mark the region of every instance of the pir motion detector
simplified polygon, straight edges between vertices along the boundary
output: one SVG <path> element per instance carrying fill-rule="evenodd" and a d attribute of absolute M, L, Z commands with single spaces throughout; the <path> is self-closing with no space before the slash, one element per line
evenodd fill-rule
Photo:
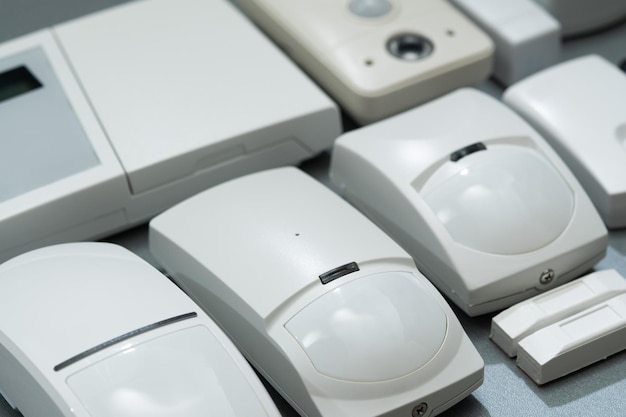
<path fill-rule="evenodd" d="M 587 195 L 571 173 L 545 141 L 524 120 L 498 101 L 475 89 L 461 89 L 427 104 L 373 125 L 346 133 L 335 142 L 329 175 L 341 194 L 388 232 L 413 256 L 419 269 L 445 294 L 471 316 L 501 309 L 579 276 L 603 257 L 608 245 L 607 231 Z"/>
<path fill-rule="evenodd" d="M 134 225 L 210 185 L 257 170 L 300 162 L 329 147 L 342 130 L 337 106 L 230 3 L 221 0 L 153 0 L 132 2 L 0 44 L 0 137 L 4 138 L 0 147 L 0 261 L 34 248 L 60 242 L 95 238 Z"/>
<path fill-rule="evenodd" d="M 214 187 L 175 206 L 153 219 L 150 224 L 150 249 L 155 257 L 181 287 L 218 322 L 247 358 L 301 415 L 310 417 L 331 416 L 434 416 L 466 397 L 482 383 L 484 363 L 444 299 L 416 268 L 410 256 L 371 222 L 330 190 L 293 166 L 251 174 Z"/>
<path fill-rule="evenodd" d="M 26 417 L 171 416 L 199 417 L 212 416 L 252 416 L 281 417 L 258 377 L 229 339 L 207 315 L 168 279 L 142 259 L 119 246 L 103 243 L 73 243 L 38 249 L 9 260 L 0 266 L 0 393 Z"/>
<path fill-rule="evenodd" d="M 370 123 L 415 106 L 460 87 L 478 84 L 490 75 L 492 64 L 493 44 L 489 37 L 460 12 L 443 0 L 312 0 L 295 2 L 279 0 L 232 0 L 247 14 L 336 99 L 341 106 L 360 124 Z"/>
<path fill-rule="evenodd" d="M 587 55 L 556 65 L 515 84 L 504 92 L 503 101 L 513 108 L 538 130 L 561 156 L 586 190 L 608 228 L 626 227 L 626 119 L 621 98 L 626 92 L 626 75 L 612 63 L 597 55 Z"/>

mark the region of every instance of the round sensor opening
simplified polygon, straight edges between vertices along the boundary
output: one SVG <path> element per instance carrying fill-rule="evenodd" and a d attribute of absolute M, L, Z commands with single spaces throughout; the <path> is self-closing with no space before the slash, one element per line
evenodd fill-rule
<path fill-rule="evenodd" d="M 405 34 L 394 35 L 387 43 L 387 49 L 391 54 L 400 59 L 407 61 L 416 61 L 424 58 L 430 55 L 434 49 L 432 42 L 424 37 L 416 34 L 404 33 Z"/>

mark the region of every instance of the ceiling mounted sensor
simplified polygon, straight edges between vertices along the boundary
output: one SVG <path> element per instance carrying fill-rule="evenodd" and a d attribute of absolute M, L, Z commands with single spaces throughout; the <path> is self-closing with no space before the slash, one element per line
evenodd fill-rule
<path fill-rule="evenodd" d="M 157 216 L 150 222 L 150 248 L 154 256 L 176 282 L 221 325 L 248 359 L 301 415 L 312 417 L 329 416 L 434 416 L 466 397 L 482 383 L 484 363 L 445 300 L 417 269 L 411 257 L 370 221 L 329 189 L 295 168 L 289 167 L 253 174 L 224 183 L 197 195 Z"/>
<path fill-rule="evenodd" d="M 462 89 L 427 104 L 376 124 L 346 133 L 335 142 L 329 175 L 342 194 L 397 240 L 414 258 L 420 270 L 442 291 L 471 316 L 498 310 L 572 279 L 583 273 L 604 256 L 608 244 L 607 231 L 585 192 L 549 145 L 525 122 L 510 109 L 485 94 L 473 89 Z"/>
<path fill-rule="evenodd" d="M 219 327 L 188 297 L 162 274 L 136 255 L 116 245 L 101 243 L 73 243 L 38 249 L 9 260 L 0 266 L 0 391 L 10 405 L 26 416 L 72 417 L 138 416 L 189 417 L 220 416 L 239 417 L 250 416 L 281 417 L 279 412 L 254 371 Z"/>
<path fill-rule="evenodd" d="M 626 228 L 626 114 L 623 110 L 620 98 L 626 91 L 626 75 L 612 63 L 597 55 L 587 55 L 551 67 L 515 84 L 505 91 L 503 100 L 524 117 L 546 138 L 576 176 L 594 203 L 608 228 Z"/>

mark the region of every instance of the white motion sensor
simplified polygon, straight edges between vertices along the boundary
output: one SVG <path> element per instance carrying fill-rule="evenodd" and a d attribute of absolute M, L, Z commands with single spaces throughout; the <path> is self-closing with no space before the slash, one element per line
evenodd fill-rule
<path fill-rule="evenodd" d="M 397 240 L 414 258 L 420 270 L 442 291 L 471 316 L 501 309 L 579 276 L 604 256 L 607 246 L 607 231 L 591 202 L 572 174 L 549 146 L 524 120 L 498 101 L 477 90 L 462 89 L 415 109 L 376 124 L 346 133 L 335 142 L 329 175 L 342 194 Z"/>
<path fill-rule="evenodd" d="M 294 1 L 273 0 L 233 0 L 236 4 L 267 32 L 283 49 L 324 87 L 358 123 L 363 124 L 375 121 L 407 109 L 460 87 L 478 84 L 490 75 L 492 64 L 493 44 L 489 37 L 465 16 L 445 1 L 439 0 L 315 0 Z"/>
<path fill-rule="evenodd" d="M 125 4 L 0 44 L 0 256 L 0 261 L 47 244 L 95 238 L 134 225 L 197 192 L 222 181 L 254 171 L 297 163 L 329 147 L 342 130 L 337 106 L 230 3 L 224 0 L 141 0 Z"/>
<path fill-rule="evenodd" d="M 217 321 L 249 360 L 301 415 L 311 417 L 383 416 L 398 417 L 415 415 L 434 416 L 466 397 L 482 383 L 484 363 L 444 299 L 417 269 L 411 257 L 370 221 L 331 191 L 296 168 L 288 167 L 253 174 L 216 186 L 181 203 L 153 219 L 150 224 L 150 250 L 176 282 Z"/>
<path fill-rule="evenodd" d="M 626 75 L 610 62 L 597 55 L 589 55 L 568 61 L 547 69 L 512 86 L 504 93 L 503 100 L 523 116 L 547 139 L 576 176 L 594 203 L 608 228 L 626 227 L 626 118 L 622 98 L 626 93 Z"/>
<path fill-rule="evenodd" d="M 102 243 L 73 243 L 43 248 L 19 256 L 0 265 L 0 394 L 26 417 L 100 417 L 105 416 L 128 417 L 160 416 L 164 417 L 249 416 L 280 417 L 278 410 L 253 370 L 226 336 L 208 316 L 165 276 L 137 256 L 119 246 Z"/>
<path fill-rule="evenodd" d="M 551 15 L 532 0 L 450 0 L 491 36 L 495 45 L 493 76 L 504 84 L 509 85 L 533 73 L 557 63 L 561 53 L 561 39 L 560 24 Z"/>

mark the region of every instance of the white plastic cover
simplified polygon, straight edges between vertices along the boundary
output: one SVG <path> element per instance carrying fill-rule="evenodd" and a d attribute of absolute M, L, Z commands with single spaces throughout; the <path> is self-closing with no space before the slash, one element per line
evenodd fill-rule
<path fill-rule="evenodd" d="M 123 351 L 71 375 L 66 381 L 93 417 L 196 417 L 217 416 L 222 417 L 267 416 L 265 410 L 247 381 L 225 349 L 207 328 L 200 325 L 157 338 Z"/>
<path fill-rule="evenodd" d="M 360 382 L 375 382 L 399 378 L 415 371 L 431 360 L 442 346 L 447 330 L 446 315 L 430 291 L 413 274 L 406 272 L 385 272 L 369 275 L 342 285 L 327 293 L 310 304 L 293 317 L 285 326 L 303 348 L 318 372 L 337 379 Z"/>
<path fill-rule="evenodd" d="M 491 338 L 498 346 L 510 356 L 516 356 L 518 342 L 524 338 L 543 328 L 580 312 L 610 298 L 626 292 L 626 280 L 617 271 L 612 270 L 597 271 L 579 279 L 558 287 L 517 304 L 501 312 L 492 319 Z"/>
<path fill-rule="evenodd" d="M 538 384 L 543 384 L 568 374 L 603 359 L 626 348 L 626 294 L 621 294 L 561 321 L 543 328 L 522 340 L 519 344 L 517 364 L 525 372 Z"/>
<path fill-rule="evenodd" d="M 444 225 L 455 241 L 473 249 L 488 253 L 508 255 L 525 253 L 542 248 L 557 238 L 565 229 L 573 215 L 574 205 L 574 196 L 567 184 L 554 167 L 536 151 L 518 146 L 495 145 L 484 151 L 476 152 L 456 162 L 446 162 L 423 188 L 423 198 Z"/>

